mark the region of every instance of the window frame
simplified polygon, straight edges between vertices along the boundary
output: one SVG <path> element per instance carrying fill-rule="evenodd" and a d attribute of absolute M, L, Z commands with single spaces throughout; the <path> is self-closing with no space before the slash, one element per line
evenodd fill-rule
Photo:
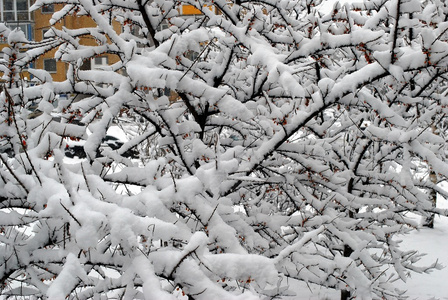
<path fill-rule="evenodd" d="M 100 69 L 109 66 L 109 56 L 105 54 L 97 56 L 91 58 L 90 62 L 91 66 L 91 70 Z"/>
<path fill-rule="evenodd" d="M 19 0 L 0 0 L 0 19 L 2 22 L 13 23 L 30 23 L 32 20 L 32 13 L 29 9 L 31 5 L 31 0 L 25 0 L 27 9 L 25 10 L 18 10 L 18 6 L 17 1 L 21 1 Z M 5 4 L 8 2 L 12 2 L 12 8 L 7 10 L 5 8 Z M 6 13 L 12 13 L 14 17 L 13 18 L 8 20 L 5 16 Z M 27 17 L 26 19 L 21 19 L 19 18 L 19 14 L 21 14 L 25 13 L 26 11 Z"/>

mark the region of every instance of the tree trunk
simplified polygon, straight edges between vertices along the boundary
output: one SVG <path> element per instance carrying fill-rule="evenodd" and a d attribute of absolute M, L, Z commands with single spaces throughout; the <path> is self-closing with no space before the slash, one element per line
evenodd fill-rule
<path fill-rule="evenodd" d="M 341 293 L 341 300 L 349 300 L 351 296 L 350 295 L 350 291 L 346 290 L 342 290 Z"/>
<path fill-rule="evenodd" d="M 423 226 L 430 228 L 434 228 L 434 218 L 435 216 L 433 212 L 432 214 L 425 219 Z M 433 188 L 430 192 L 431 200 L 433 208 L 434 207 L 436 207 L 437 195 L 436 191 Z M 437 182 L 437 177 L 434 171 L 431 171 L 429 176 L 432 183 L 436 184 Z"/>
<path fill-rule="evenodd" d="M 434 213 L 431 214 L 431 215 L 427 217 L 423 224 L 423 226 L 430 228 L 434 228 Z M 434 207 L 436 207 L 437 198 L 437 194 L 435 190 L 433 188 L 430 192 L 431 200 L 433 208 Z M 437 176 L 435 172 L 431 168 L 429 176 L 430 181 L 434 184 L 437 184 Z M 437 135 L 439 134 L 436 132 L 436 128 L 433 124 L 432 128 L 432 132 Z"/>
<path fill-rule="evenodd" d="M 351 298 L 351 292 L 348 290 L 341 290 L 341 300 L 347 300 Z M 353 249 L 349 246 L 348 245 L 344 245 L 344 251 L 343 253 L 344 257 L 348 257 L 353 253 Z"/>

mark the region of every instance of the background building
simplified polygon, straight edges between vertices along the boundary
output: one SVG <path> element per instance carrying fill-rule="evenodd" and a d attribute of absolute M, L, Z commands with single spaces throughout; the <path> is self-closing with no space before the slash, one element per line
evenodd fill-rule
<path fill-rule="evenodd" d="M 35 11 L 31 12 L 29 8 L 31 7 L 35 0 L 0 0 L 0 21 L 5 23 L 11 29 L 20 28 L 29 40 L 41 41 L 45 38 L 45 34 L 50 28 L 50 20 L 54 12 L 62 9 L 64 4 L 53 4 L 47 5 Z M 63 62 L 54 59 L 57 48 L 49 51 L 37 59 L 29 68 L 43 69 L 47 71 L 51 74 L 54 81 L 62 81 L 66 79 L 67 65 Z M 87 27 L 95 27 L 94 21 L 87 16 L 67 15 L 62 22 L 53 25 L 57 29 L 64 27 L 70 29 L 75 29 Z M 97 68 L 117 62 L 119 58 L 115 55 L 107 54 L 108 55 L 98 56 L 93 58 L 89 61 L 84 62 L 84 66 L 85 70 Z M 202 14 L 199 10 L 190 5 L 179 5 L 179 12 L 181 16 L 190 17 L 196 17 Z M 96 45 L 96 41 L 90 36 L 87 35 L 80 38 L 80 44 L 88 46 Z M 7 46 L 6 40 L 0 38 L 0 50 Z M 117 32 L 121 30 L 120 26 L 117 22 L 116 27 Z"/>
<path fill-rule="evenodd" d="M 26 35 L 29 39 L 33 39 L 34 13 L 30 12 L 29 8 L 34 1 L 35 0 L 0 0 L 0 21 L 6 23 L 11 29 L 19 27 Z"/>
<path fill-rule="evenodd" d="M 53 80 L 58 81 L 62 81 L 66 79 L 67 66 L 64 62 L 58 61 L 54 58 L 57 49 L 53 49 L 37 59 L 34 67 L 40 69 L 44 69 L 52 74 Z M 64 4 L 57 4 L 53 5 L 48 5 L 34 12 L 34 40 L 39 41 L 45 39 L 45 34 L 50 28 L 50 20 L 54 11 L 61 10 Z M 64 18 L 62 22 L 58 22 L 53 26 L 57 29 L 61 29 L 64 27 L 68 29 L 77 29 L 87 27 L 95 27 L 96 25 L 92 19 L 87 16 L 69 15 Z M 90 69 L 97 68 L 118 61 L 118 57 L 115 55 L 105 55 L 96 57 L 88 61 L 84 62 L 84 69 Z M 97 44 L 93 37 L 87 35 L 80 38 L 80 44 L 88 46 L 92 46 Z M 117 30 L 119 32 L 120 28 L 117 23 Z"/>

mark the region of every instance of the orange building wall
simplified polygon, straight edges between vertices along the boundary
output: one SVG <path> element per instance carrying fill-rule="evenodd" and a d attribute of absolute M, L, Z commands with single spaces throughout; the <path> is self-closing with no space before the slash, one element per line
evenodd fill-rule
<path fill-rule="evenodd" d="M 50 29 L 50 20 L 54 12 L 44 13 L 39 9 L 34 12 L 34 27 L 33 36 L 35 41 L 42 41 L 44 31 Z M 59 22 L 53 26 L 58 29 L 62 29 L 63 26 L 70 29 L 75 29 L 87 27 L 95 27 L 96 25 L 94 21 L 87 16 L 67 15 L 62 22 Z M 51 74 L 54 81 L 64 81 L 66 78 L 67 64 L 57 60 L 56 65 L 57 71 Z M 44 59 L 53 59 L 57 50 L 56 48 L 39 57 L 32 66 L 37 69 L 44 69 Z M 202 14 L 201 12 L 192 5 L 181 5 L 179 8 L 180 15 L 189 16 Z M 90 36 L 85 36 L 80 38 L 80 44 L 88 46 L 95 46 L 97 44 L 94 38 Z M 116 55 L 108 54 L 108 63 L 111 64 L 118 62 L 120 58 Z M 116 32 L 121 32 L 121 24 L 114 22 L 113 25 Z M 54 11 L 58 11 L 63 8 L 64 4 L 54 4 Z M 0 51 L 7 45 L 0 42 Z M 29 79 L 29 74 L 23 74 Z M 214 6 L 209 8 L 213 10 Z"/>
<path fill-rule="evenodd" d="M 202 13 L 201 11 L 196 8 L 192 5 L 181 5 L 180 9 L 179 11 L 181 15 L 186 15 L 184 16 L 193 15 L 201 15 Z M 212 6 L 211 6 L 208 8 L 212 11 L 216 9 Z"/>
<path fill-rule="evenodd" d="M 57 29 L 61 29 L 65 27 L 69 29 L 75 29 L 87 27 L 96 27 L 95 22 L 87 16 L 67 15 L 62 22 L 58 22 L 53 26 Z M 50 20 L 53 13 L 44 13 L 40 10 L 35 11 L 35 23 L 34 36 L 36 41 L 41 41 L 43 38 L 43 30 L 50 28 Z M 57 72 L 51 74 L 54 81 L 62 81 L 66 79 L 67 66 L 65 62 L 57 61 L 56 64 Z M 36 60 L 35 68 L 40 69 L 44 68 L 44 59 L 54 58 L 57 49 L 53 49 L 43 55 L 43 56 Z M 97 44 L 94 38 L 90 36 L 85 36 L 80 38 L 80 44 L 88 46 L 95 46 Z M 107 54 L 109 64 L 113 64 L 119 60 L 118 55 Z M 119 24 L 115 22 L 114 27 L 118 33 L 121 29 Z M 55 7 L 55 11 L 62 9 L 63 5 L 58 3 Z"/>
<path fill-rule="evenodd" d="M 50 20 L 53 13 L 42 13 L 40 9 L 37 11 L 35 11 L 34 16 L 35 23 L 34 30 L 34 39 L 37 41 L 41 41 L 43 38 L 43 34 L 44 30 L 48 30 L 50 27 Z M 53 80 L 58 81 L 62 81 L 66 78 L 65 75 L 66 71 L 65 64 L 61 62 L 56 62 L 57 73 L 52 74 Z M 44 69 L 44 59 L 54 58 L 55 53 L 57 49 L 54 49 L 44 54 L 41 58 L 37 59 L 34 65 L 34 68 L 39 69 Z M 56 11 L 62 8 L 62 4 L 54 4 L 55 11 Z M 62 28 L 60 24 L 56 27 Z"/>

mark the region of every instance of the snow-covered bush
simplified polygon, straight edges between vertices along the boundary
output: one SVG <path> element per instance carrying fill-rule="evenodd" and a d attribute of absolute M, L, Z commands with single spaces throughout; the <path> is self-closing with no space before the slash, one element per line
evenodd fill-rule
<path fill-rule="evenodd" d="M 0 187 L 0 272 L 2 295 L 76 299 L 118 297 L 129 299 L 229 299 L 260 299 L 293 295 L 295 281 L 302 281 L 340 290 L 342 299 L 399 298 L 402 293 L 392 286 L 395 279 L 405 280 L 409 271 L 424 272 L 439 266 L 416 267 L 419 255 L 410 249 L 401 249 L 395 236 L 420 226 L 415 214 L 430 218 L 433 213 L 448 214 L 432 206 L 433 193 L 448 196 L 436 183 L 446 180 L 448 170 L 445 156 L 446 89 L 448 21 L 446 5 L 439 1 L 374 0 L 352 5 L 336 4 L 328 15 L 318 11 L 323 1 L 213 1 L 75 0 L 69 1 L 37 0 L 33 9 L 52 3 L 63 3 L 65 8 L 53 14 L 52 25 L 63 21 L 68 15 L 89 16 L 98 26 L 79 29 L 53 28 L 42 43 L 27 42 L 17 30 L 9 34 L 9 47 L 1 64 L 5 83 L 0 97 L 1 143 L 8 153 L 1 154 Z M 35 57 L 57 46 L 56 58 L 68 64 L 67 81 L 54 83 L 44 70 L 29 70 L 35 78 L 33 86 L 24 85 L 19 74 Z M 119 61 L 103 69 L 83 70 L 84 62 L 105 55 L 115 55 Z M 86 157 L 73 160 L 64 156 L 71 140 L 81 140 Z M 125 132 L 127 141 L 115 149 L 103 142 L 111 130 Z M 189 4 L 202 11 L 202 15 L 191 17 L 179 16 L 180 6 Z M 54 102 L 59 94 L 77 95 L 61 102 L 54 110 Z M 87 37 L 98 43 L 91 47 L 81 42 Z M 30 116 L 30 107 L 36 103 L 40 113 Z"/>

